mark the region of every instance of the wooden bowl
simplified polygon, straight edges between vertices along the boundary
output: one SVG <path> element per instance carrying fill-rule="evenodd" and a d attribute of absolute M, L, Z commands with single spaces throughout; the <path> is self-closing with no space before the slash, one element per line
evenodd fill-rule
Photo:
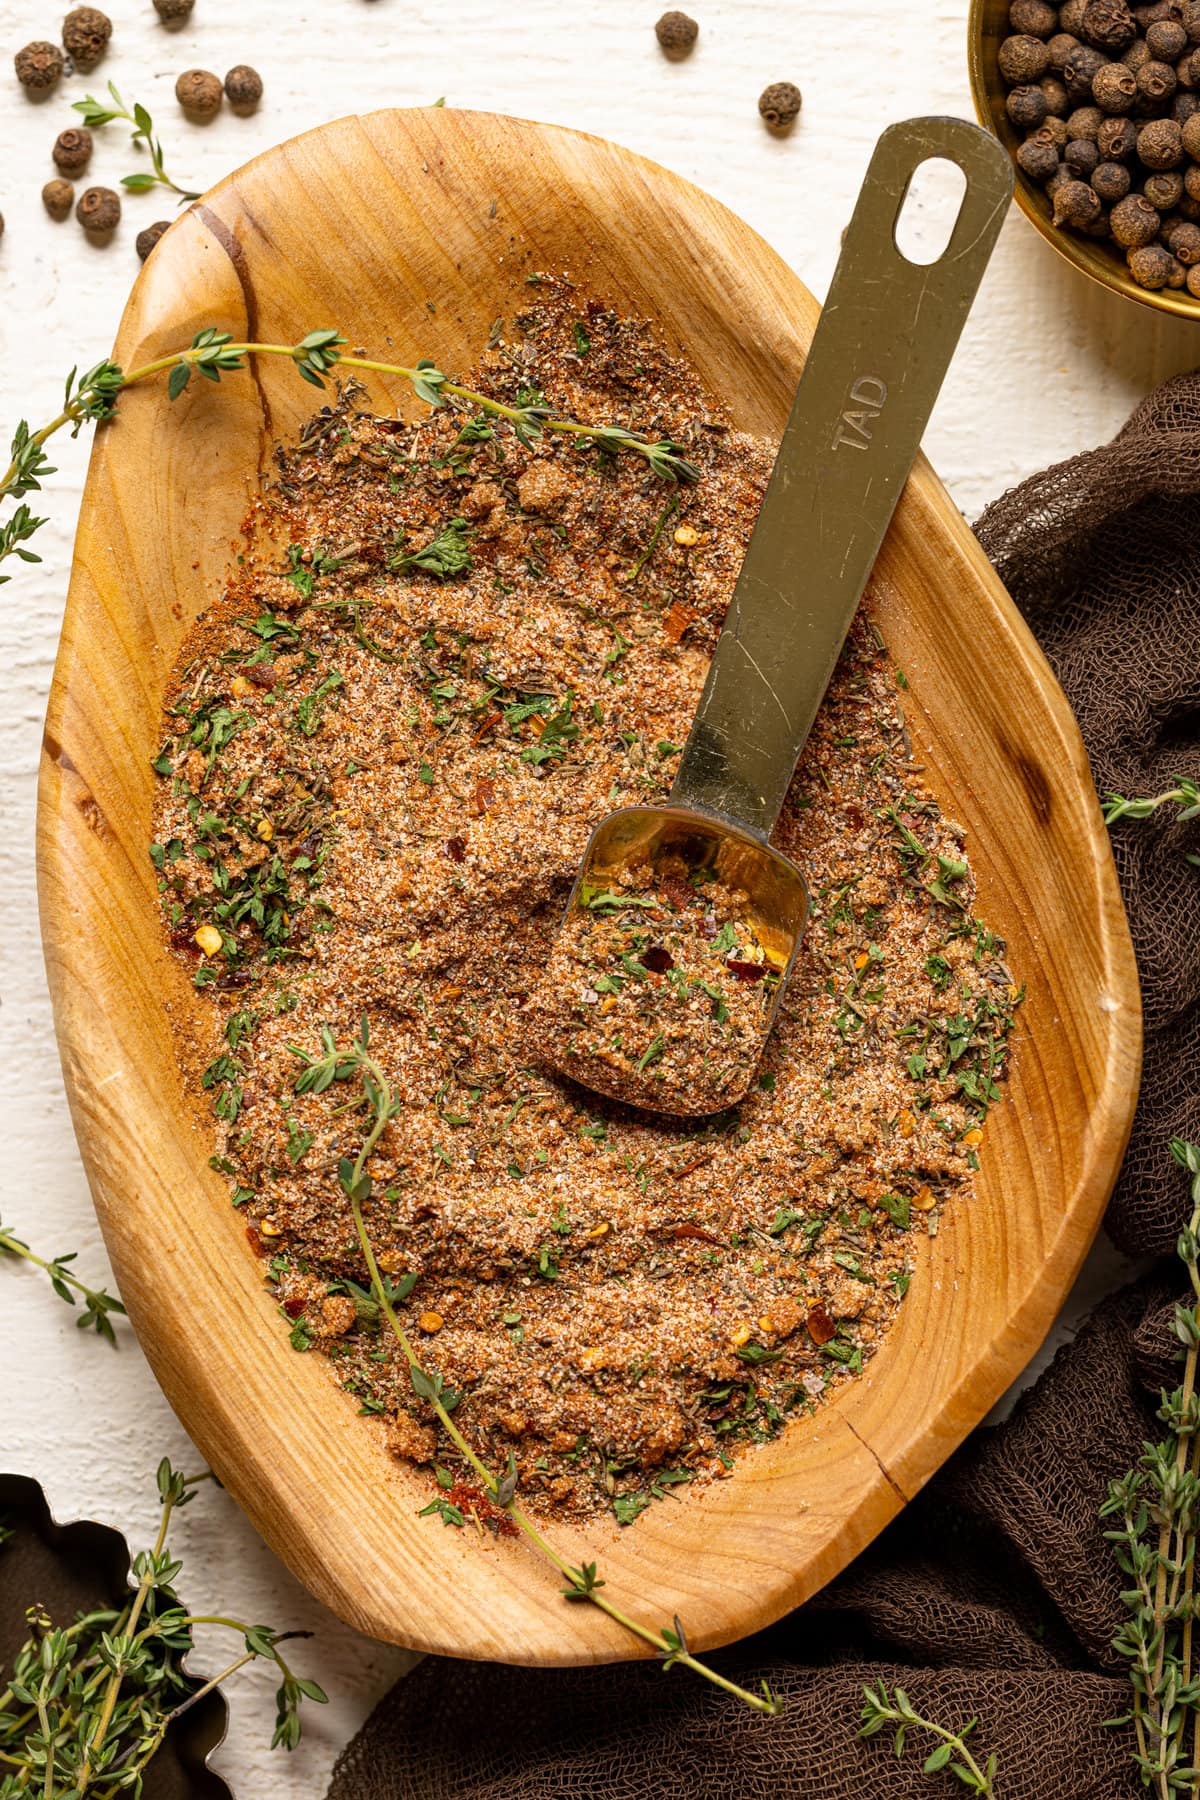
<path fill-rule="evenodd" d="M 378 1638 L 462 1656 L 563 1664 L 632 1656 L 637 1646 L 594 1610 L 562 1602 L 558 1578 L 523 1542 L 486 1540 L 416 1516 L 429 1480 L 395 1464 L 318 1358 L 293 1353 L 221 1179 L 208 1169 L 211 1116 L 180 1084 L 167 1008 L 181 1029 L 201 1002 L 163 946 L 148 847 L 160 697 L 185 631 L 219 589 L 273 443 L 295 433 L 318 402 L 287 362 L 266 358 L 215 387 L 198 381 L 173 405 L 161 389 L 133 389 L 95 441 L 48 716 L 40 791 L 39 854 L 45 948 L 74 1123 L 122 1293 L 147 1356 L 186 1429 L 269 1542 L 320 1600 Z M 1108 846 L 1075 722 L 1037 647 L 942 486 L 920 461 L 902 500 L 874 578 L 878 619 L 911 684 L 904 701 L 917 754 L 948 810 L 966 826 L 984 917 L 1009 940 L 1012 967 L 1028 985 L 1007 1093 L 990 1118 L 977 1200 L 952 1209 L 935 1240 L 922 1240 L 911 1290 L 895 1327 L 861 1379 L 704 1492 L 655 1508 L 630 1529 L 554 1530 L 568 1556 L 598 1561 L 609 1592 L 653 1623 L 681 1616 L 695 1645 L 714 1645 L 761 1627 L 813 1593 L 868 1543 L 976 1424 L 1041 1343 L 1091 1240 L 1121 1157 L 1134 1106 L 1141 1042 L 1137 975 Z M 289 344 L 323 324 L 390 358 L 430 356 L 448 371 L 469 368 L 496 317 L 521 306 L 528 272 L 552 267 L 623 310 L 653 318 L 729 400 L 739 427 L 780 433 L 818 308 L 780 258 L 741 221 L 685 181 L 609 143 L 568 131 L 463 111 L 423 109 L 345 119 L 292 140 L 228 178 L 179 220 L 149 258 L 125 311 L 115 355 L 126 368 L 168 351 L 211 323 L 244 338 Z M 377 402 L 419 412 L 406 385 L 379 382 Z"/>
<path fill-rule="evenodd" d="M 998 67 L 997 55 L 1000 42 L 1009 34 L 1009 0 L 972 0 L 968 22 L 968 59 L 973 102 L 979 121 L 999 137 L 1014 158 L 1016 203 L 1054 250 L 1086 275 L 1112 291 L 1159 310 L 1200 321 L 1200 301 L 1185 290 L 1146 290 L 1133 281 L 1122 250 L 1110 240 L 1090 239 L 1073 230 L 1057 229 L 1052 225 L 1052 206 L 1043 190 L 1016 165 L 1015 156 L 1024 136 L 1010 124 L 1005 108 L 1007 89 Z"/>

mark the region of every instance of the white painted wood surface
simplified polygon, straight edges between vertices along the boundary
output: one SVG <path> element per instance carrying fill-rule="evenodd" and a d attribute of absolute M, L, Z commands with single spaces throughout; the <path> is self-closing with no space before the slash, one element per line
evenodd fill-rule
<path fill-rule="evenodd" d="M 105 248 L 90 245 L 74 222 L 52 223 L 39 202 L 54 135 L 73 120 L 69 102 L 111 80 L 153 112 L 175 178 L 199 188 L 291 133 L 350 111 L 437 100 L 560 122 L 614 138 L 679 170 L 740 212 L 780 249 L 816 293 L 824 293 L 873 138 L 889 120 L 928 110 L 970 114 L 964 55 L 966 0 L 879 0 L 854 14 L 838 0 L 690 0 L 703 29 L 696 53 L 684 64 L 665 63 L 651 33 L 660 0 L 616 0 L 571 8 L 556 0 L 293 0 L 200 0 L 186 30 L 167 34 L 147 0 L 107 0 L 116 27 L 109 55 L 94 73 L 65 81 L 46 103 L 30 103 L 9 73 L 11 55 L 29 39 L 56 35 L 65 0 L 0 0 L 0 295 L 0 433 L 24 416 L 36 425 L 56 411 L 66 370 L 105 355 L 137 264 L 132 241 L 141 225 L 172 214 L 166 197 L 130 195 L 117 237 Z M 1200 359 L 1200 327 L 1158 317 L 1085 284 L 1016 215 L 1009 221 L 925 441 L 929 454 L 967 516 L 1027 472 L 1109 436 L 1151 385 Z M 59 472 L 36 507 L 53 520 L 38 537 L 42 566 L 21 569 L 0 595 L 0 1096 L 3 1219 L 47 1250 L 79 1249 L 81 1267 L 100 1280 L 105 1265 L 62 1094 L 39 948 L 33 862 L 34 785 L 40 731 L 88 446 L 55 440 Z M 153 1524 L 153 1468 L 164 1452 L 186 1466 L 190 1450 L 126 1330 L 117 1353 L 74 1329 L 71 1316 L 30 1271 L 0 1269 L 0 1367 L 5 1371 L 0 1466 L 38 1476 L 60 1518 L 90 1515 L 116 1523 L 140 1545 Z M 214 1760 L 243 1800 L 319 1795 L 337 1750 L 406 1662 L 402 1654 L 356 1637 L 309 1600 L 221 1493 L 203 1490 L 172 1539 L 185 1559 L 184 1595 L 195 1608 L 314 1630 L 296 1660 L 330 1690 L 332 1706 L 308 1711 L 304 1746 L 290 1759 L 268 1752 L 272 1684 L 265 1670 L 240 1677 L 231 1692 L 231 1737 Z M 173 100 L 174 76 L 188 66 L 224 70 L 244 60 L 261 70 L 267 95 L 251 120 L 224 113 L 207 128 L 186 123 Z M 795 79 L 805 92 L 804 115 L 789 140 L 771 140 L 756 116 L 757 93 L 771 79 Z M 109 185 L 141 165 L 121 124 L 103 129 L 87 180 Z M 1096 1254 L 1084 1294 L 1112 1278 L 1114 1258 Z M 217 1647 L 203 1644 L 196 1666 L 216 1667 Z"/>

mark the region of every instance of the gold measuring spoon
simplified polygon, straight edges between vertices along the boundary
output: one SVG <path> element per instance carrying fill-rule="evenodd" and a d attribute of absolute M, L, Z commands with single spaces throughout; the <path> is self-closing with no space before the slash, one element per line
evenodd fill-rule
<path fill-rule="evenodd" d="M 667 805 L 624 808 L 605 817 L 591 835 L 535 1008 L 543 1055 L 574 1080 L 626 1102 L 679 1114 L 707 1113 L 740 1099 L 749 1088 L 805 928 L 809 898 L 802 873 L 769 840 L 1003 221 L 1013 188 L 1012 161 L 996 139 L 967 121 L 931 116 L 890 126 L 875 149 L 806 361 L 772 474 Z M 616 1041 L 600 1049 L 591 1022 L 599 995 L 584 991 L 559 953 L 571 934 L 608 926 L 625 905 L 632 920 L 659 876 L 679 894 L 682 884 L 733 894 L 762 962 L 756 1019 L 714 1081 L 711 1061 L 689 1067 L 666 1022 L 640 1055 Z M 967 184 L 946 250 L 928 265 L 910 262 L 896 246 L 896 225 L 917 167 L 932 157 L 957 163 Z M 733 959 L 735 975 L 754 981 L 760 969 Z M 663 976 L 634 958 L 635 979 Z"/>

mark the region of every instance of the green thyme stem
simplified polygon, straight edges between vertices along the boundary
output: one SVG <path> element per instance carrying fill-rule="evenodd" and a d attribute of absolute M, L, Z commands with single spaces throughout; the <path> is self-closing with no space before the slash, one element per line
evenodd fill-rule
<path fill-rule="evenodd" d="M 80 1328 L 93 1328 L 115 1346 L 116 1340 L 109 1317 L 110 1313 L 125 1314 L 125 1308 L 121 1302 L 106 1291 L 93 1289 L 67 1267 L 74 1254 L 47 1260 L 35 1252 L 28 1244 L 0 1225 L 0 1256 L 7 1255 L 23 1260 L 40 1269 L 47 1275 L 56 1294 L 70 1305 L 75 1305 L 72 1289 L 85 1301 L 84 1309 L 76 1321 Z"/>
<path fill-rule="evenodd" d="M 933 1774 L 947 1768 L 965 1786 L 984 1800 L 997 1800 L 995 1754 L 990 1755 L 985 1768 L 975 1759 L 966 1741 L 975 1728 L 974 1718 L 956 1733 L 918 1714 L 904 1689 L 897 1686 L 890 1697 L 885 1683 L 881 1679 L 877 1691 L 868 1686 L 863 1689 L 864 1704 L 858 1736 L 862 1738 L 873 1736 L 887 1726 L 896 1726 L 895 1746 L 897 1757 L 903 1753 L 908 1730 L 919 1729 L 939 1740 L 939 1746 L 925 1761 L 924 1772 Z"/>
<path fill-rule="evenodd" d="M 677 1620 L 674 1632 L 659 1631 L 638 1622 L 598 1592 L 594 1571 L 575 1568 L 553 1547 L 505 1488 L 506 1480 L 489 1470 L 459 1429 L 421 1363 L 397 1315 L 382 1278 L 362 1213 L 362 1199 L 369 1186 L 365 1165 L 396 1109 L 388 1077 L 367 1048 L 367 1027 L 365 1018 L 361 1034 L 348 1051 L 338 1052 L 326 1036 L 327 1057 L 320 1059 L 304 1057 L 307 1070 L 322 1070 L 329 1076 L 321 1086 L 310 1086 L 308 1091 L 317 1091 L 357 1069 L 364 1077 L 364 1089 L 372 1111 L 372 1122 L 352 1166 L 339 1176 L 350 1203 L 355 1232 L 366 1264 L 372 1293 L 386 1318 L 412 1375 L 422 1378 L 418 1391 L 428 1400 L 442 1429 L 483 1483 L 492 1501 L 503 1509 L 514 1524 L 571 1585 L 573 1590 L 658 1653 L 667 1667 L 679 1663 L 763 1714 L 776 1715 L 782 1706 L 765 1684 L 763 1694 L 753 1694 L 690 1655 Z"/>
<path fill-rule="evenodd" d="M 675 482 L 694 482 L 699 476 L 679 445 L 669 438 L 650 439 L 621 424 L 592 425 L 554 415 L 541 403 L 511 406 L 451 381 L 432 363 L 422 359 L 413 367 L 341 353 L 346 340 L 336 329 L 317 329 L 292 346 L 235 340 L 211 327 L 196 333 L 191 345 L 155 359 L 127 373 L 107 360 L 76 379 L 75 369 L 68 378 L 63 410 L 34 432 L 21 420 L 13 437 L 9 465 L 0 477 L 0 498 L 18 499 L 41 488 L 41 478 L 54 472 L 42 448 L 55 433 L 69 425 L 76 434 L 84 422 L 102 423 L 115 414 L 121 392 L 167 372 L 169 399 L 178 399 L 195 371 L 215 383 L 225 373 L 243 369 L 245 356 L 275 356 L 291 360 L 303 380 L 322 388 L 331 369 L 340 363 L 350 369 L 390 374 L 410 382 L 417 397 L 436 410 L 452 399 L 509 422 L 519 440 L 528 445 L 547 433 L 565 435 L 607 454 L 625 453 L 641 456 L 659 479 Z M 46 521 L 32 516 L 26 506 L 19 506 L 0 527 L 0 562 L 12 555 L 36 563 L 38 556 L 23 546 Z"/>

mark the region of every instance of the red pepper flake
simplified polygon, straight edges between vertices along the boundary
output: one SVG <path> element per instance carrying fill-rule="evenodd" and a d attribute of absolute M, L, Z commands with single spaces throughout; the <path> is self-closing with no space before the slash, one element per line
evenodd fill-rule
<path fill-rule="evenodd" d="M 745 982 L 754 982 L 764 978 L 768 971 L 767 964 L 748 961 L 731 956 L 726 959 L 725 966 L 736 979 Z"/>
<path fill-rule="evenodd" d="M 445 847 L 447 855 L 456 863 L 462 863 L 466 855 L 466 842 L 461 836 L 455 835 L 448 839 Z"/>
<path fill-rule="evenodd" d="M 246 1236 L 252 1250 L 257 1256 L 263 1256 L 267 1254 L 267 1246 L 254 1224 L 248 1224 L 246 1228 Z"/>
<path fill-rule="evenodd" d="M 694 1158 L 672 1172 L 673 1179 L 681 1179 L 710 1163 L 713 1159 L 713 1153 L 709 1152 Z"/>
<path fill-rule="evenodd" d="M 696 1240 L 715 1245 L 721 1242 L 719 1238 L 690 1221 L 659 1228 L 676 1240 Z"/>
<path fill-rule="evenodd" d="M 836 1325 L 823 1305 L 819 1303 L 808 1312 L 806 1323 L 808 1332 L 813 1342 L 818 1345 L 824 1345 L 833 1339 L 836 1334 Z"/>
<path fill-rule="evenodd" d="M 673 957 L 665 946 L 652 945 L 641 953 L 641 960 L 644 966 L 654 973 L 664 973 L 675 966 Z"/>
<path fill-rule="evenodd" d="M 696 898 L 695 891 L 684 881 L 675 875 L 667 875 L 661 881 L 660 885 L 662 894 L 678 911 L 682 911 L 694 902 Z"/>
<path fill-rule="evenodd" d="M 663 616 L 663 634 L 668 643 L 678 643 L 691 625 L 696 621 L 698 614 L 692 609 L 677 601 L 671 605 Z"/>
<path fill-rule="evenodd" d="M 473 815 L 478 817 L 489 811 L 496 798 L 494 785 L 488 778 L 484 777 L 477 780 L 472 791 L 469 808 Z"/>
<path fill-rule="evenodd" d="M 507 1512 L 497 1506 L 481 1488 L 464 1482 L 456 1482 L 446 1497 L 465 1514 L 473 1513 L 497 1535 L 516 1536 L 519 1531 Z"/>
<path fill-rule="evenodd" d="M 283 1309 L 289 1318 L 296 1319 L 302 1315 L 305 1309 L 305 1302 L 302 1296 L 294 1295 L 283 1301 Z"/>
<path fill-rule="evenodd" d="M 484 718 L 479 727 L 472 737 L 472 743 L 477 743 L 490 733 L 500 722 L 503 716 L 500 711 L 493 708 Z"/>

